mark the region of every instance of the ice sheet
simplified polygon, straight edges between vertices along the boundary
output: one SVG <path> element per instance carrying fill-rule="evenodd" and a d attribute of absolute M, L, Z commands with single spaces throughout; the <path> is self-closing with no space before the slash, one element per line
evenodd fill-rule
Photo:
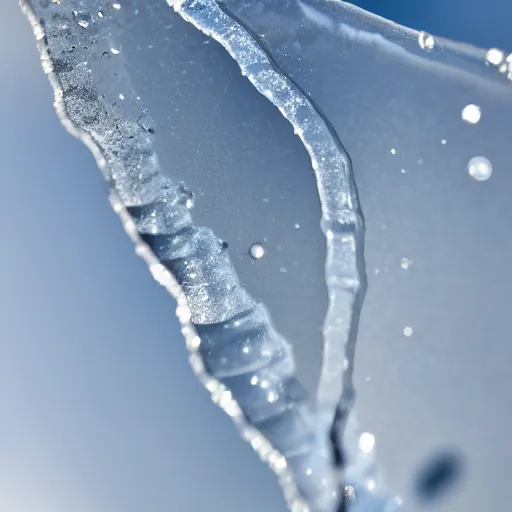
<path fill-rule="evenodd" d="M 373 453 L 379 425 L 366 423 L 360 426 L 353 413 L 355 340 L 365 284 L 363 219 L 355 184 L 360 190 L 368 232 L 365 240 L 371 293 L 363 309 L 363 329 L 375 306 L 371 282 L 382 276 L 374 291 L 404 290 L 418 266 L 424 265 L 418 286 L 435 273 L 421 257 L 425 247 L 389 242 L 419 230 L 429 241 L 441 224 L 461 226 L 461 219 L 476 227 L 483 217 L 460 208 L 455 218 L 446 213 L 447 190 L 464 191 L 488 215 L 502 215 L 505 201 L 499 181 L 510 162 L 507 148 L 511 109 L 511 55 L 496 49 L 480 50 L 402 28 L 337 1 L 242 2 L 184 1 L 172 3 L 186 23 L 162 2 L 129 1 L 105 5 L 99 2 L 33 0 L 22 3 L 32 22 L 56 96 L 56 106 L 67 129 L 90 146 L 109 184 L 111 201 L 152 272 L 179 302 L 177 310 L 194 368 L 216 402 L 230 414 L 258 453 L 278 475 L 291 509 L 335 510 L 345 487 L 352 510 L 391 510 L 399 503 L 385 487 Z M 415 339 L 421 318 L 403 320 L 403 337 Z M 440 253 L 457 253 L 468 245 L 464 238 L 457 247 L 445 243 Z M 202 34 L 210 36 L 226 48 L 249 80 L 243 79 L 227 52 Z M 475 273 L 473 263 L 454 271 Z M 418 187 L 428 192 L 408 201 Z M 504 254 L 509 252 L 508 242 L 499 239 Z M 318 329 L 327 310 L 322 339 Z M 395 310 L 393 322 L 405 316 Z M 318 384 L 317 400 L 309 399 Z M 292 123 L 297 139 L 283 118 Z M 451 285 L 445 278 L 439 289 Z"/>

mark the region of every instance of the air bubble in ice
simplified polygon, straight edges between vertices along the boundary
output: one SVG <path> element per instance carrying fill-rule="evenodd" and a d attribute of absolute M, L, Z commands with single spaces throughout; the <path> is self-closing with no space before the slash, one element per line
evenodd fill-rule
<path fill-rule="evenodd" d="M 368 454 L 374 449 L 375 443 L 375 438 L 371 433 L 367 432 L 364 432 L 360 435 L 358 444 L 360 449 L 363 453 Z"/>
<path fill-rule="evenodd" d="M 404 336 L 409 337 L 411 337 L 413 334 L 413 328 L 409 326 L 406 326 L 403 331 Z"/>
<path fill-rule="evenodd" d="M 78 20 L 78 25 L 83 28 L 84 28 L 84 29 L 89 27 L 89 23 L 88 22 L 84 20 L 80 20 L 79 22 Z"/>
<path fill-rule="evenodd" d="M 479 122 L 481 117 L 481 111 L 480 107 L 474 104 L 468 104 L 463 108 L 462 113 L 462 119 L 466 122 L 470 124 L 475 124 Z"/>
<path fill-rule="evenodd" d="M 120 10 L 121 8 L 121 4 L 119 3 L 113 3 L 112 6 L 115 10 Z"/>
<path fill-rule="evenodd" d="M 407 270 L 411 266 L 412 262 L 411 260 L 405 257 L 401 259 L 401 263 L 400 265 L 403 270 Z"/>
<path fill-rule="evenodd" d="M 345 498 L 350 501 L 355 500 L 356 496 L 355 488 L 353 486 L 349 485 L 346 485 L 344 489 Z"/>
<path fill-rule="evenodd" d="M 265 255 L 265 249 L 262 244 L 258 243 L 255 243 L 250 247 L 249 252 L 250 256 L 255 260 L 260 259 Z"/>
<path fill-rule="evenodd" d="M 486 157 L 482 156 L 474 156 L 468 163 L 468 171 L 471 177 L 478 181 L 484 181 L 490 178 L 492 171 L 492 165 L 490 161 Z"/>

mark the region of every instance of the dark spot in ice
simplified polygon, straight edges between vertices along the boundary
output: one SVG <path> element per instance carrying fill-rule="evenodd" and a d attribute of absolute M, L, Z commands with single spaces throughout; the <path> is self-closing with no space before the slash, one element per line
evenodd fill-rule
<path fill-rule="evenodd" d="M 454 452 L 445 452 L 437 455 L 428 460 L 419 471 L 415 483 L 415 492 L 420 501 L 429 502 L 440 499 L 445 495 L 453 490 L 456 485 L 460 480 L 462 475 L 462 459 L 460 455 Z"/>
<path fill-rule="evenodd" d="M 54 58 L 52 61 L 52 66 L 55 73 L 71 72 L 73 70 L 73 66 L 69 61 L 62 59 Z"/>

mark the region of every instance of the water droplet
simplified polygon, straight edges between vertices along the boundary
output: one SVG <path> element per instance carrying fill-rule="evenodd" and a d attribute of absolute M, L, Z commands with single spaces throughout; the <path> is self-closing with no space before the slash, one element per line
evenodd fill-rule
<path fill-rule="evenodd" d="M 413 328 L 409 326 L 406 326 L 403 331 L 404 336 L 409 337 L 411 337 L 413 334 Z"/>
<path fill-rule="evenodd" d="M 433 36 L 423 31 L 422 30 L 419 34 L 418 38 L 418 42 L 421 48 L 427 50 L 431 50 L 434 48 L 435 44 L 435 40 Z"/>
<path fill-rule="evenodd" d="M 375 443 L 375 438 L 371 433 L 367 432 L 364 432 L 360 435 L 359 439 L 359 443 L 358 441 L 359 448 L 363 453 L 368 454 L 374 449 Z"/>
<path fill-rule="evenodd" d="M 400 265 L 403 270 L 405 270 L 409 269 L 412 263 L 413 262 L 409 259 L 405 257 L 401 259 L 401 263 Z"/>
<path fill-rule="evenodd" d="M 300 224 L 297 223 L 294 225 L 295 229 L 299 229 L 300 228 Z"/>
<path fill-rule="evenodd" d="M 482 156 L 474 156 L 468 163 L 468 172 L 475 180 L 480 181 L 484 181 L 490 178 L 492 171 L 492 164 L 486 157 Z"/>
<path fill-rule="evenodd" d="M 125 97 L 121 92 L 119 95 L 119 99 L 122 100 L 126 99 L 125 98 Z"/>
<path fill-rule="evenodd" d="M 475 124 L 479 122 L 481 117 L 481 110 L 479 106 L 472 104 L 468 104 L 463 108 L 462 113 L 462 119 L 466 122 L 470 124 Z"/>
<path fill-rule="evenodd" d="M 97 17 L 103 18 L 104 16 L 103 12 L 102 11 L 98 11 L 97 15 L 99 16 Z"/>
<path fill-rule="evenodd" d="M 261 259 L 265 254 L 265 249 L 262 244 L 258 243 L 254 243 L 250 248 L 249 252 L 250 256 L 254 259 Z"/>
<path fill-rule="evenodd" d="M 442 145 L 446 145 L 447 144 L 447 140 L 446 139 L 442 139 L 441 142 Z"/>
<path fill-rule="evenodd" d="M 356 494 L 354 486 L 348 485 L 344 487 L 344 492 L 346 499 L 351 501 L 355 499 L 356 498 Z"/>
<path fill-rule="evenodd" d="M 494 48 L 492 48 L 487 51 L 486 58 L 487 62 L 493 65 L 497 66 L 503 61 L 504 57 L 504 52 L 501 50 Z"/>
<path fill-rule="evenodd" d="M 115 10 L 120 10 L 121 8 L 121 4 L 119 3 L 113 3 L 112 6 Z"/>
<path fill-rule="evenodd" d="M 391 154 L 394 155 L 396 154 L 396 149 L 394 148 L 393 147 L 390 151 Z"/>

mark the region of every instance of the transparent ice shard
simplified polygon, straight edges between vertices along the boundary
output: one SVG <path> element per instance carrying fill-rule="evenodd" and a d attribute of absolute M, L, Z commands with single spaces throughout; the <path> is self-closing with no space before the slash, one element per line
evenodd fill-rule
<path fill-rule="evenodd" d="M 498 49 L 483 51 L 404 29 L 337 1 L 238 2 L 188 1 L 174 3 L 186 24 L 163 2 L 126 1 L 117 3 L 74 1 L 28 0 L 22 3 L 32 22 L 56 95 L 56 106 L 66 127 L 91 148 L 110 185 L 112 202 L 154 275 L 177 299 L 179 316 L 194 368 L 216 401 L 232 416 L 252 445 L 278 474 L 292 509 L 334 510 L 340 498 L 340 478 L 346 479 L 351 510 L 391 510 L 398 502 L 379 495 L 383 491 L 372 448 L 385 417 L 359 423 L 351 411 L 355 329 L 349 337 L 350 319 L 357 319 L 363 285 L 361 216 L 350 170 L 350 155 L 367 225 L 366 260 L 371 287 L 362 312 L 363 341 L 378 314 L 375 293 L 380 292 L 405 338 L 415 339 L 437 305 L 425 297 L 423 314 L 410 319 L 394 307 L 397 289 L 404 293 L 404 278 L 426 290 L 425 276 L 436 276 L 434 263 L 467 247 L 465 240 L 454 248 L 454 228 L 439 246 L 432 242 L 441 225 L 461 227 L 460 218 L 480 229 L 491 202 L 506 210 L 502 172 L 510 163 L 507 148 L 511 109 L 510 55 Z M 271 224 L 247 237 L 230 219 L 258 203 L 269 206 L 279 195 L 282 182 L 308 180 L 308 191 L 318 185 L 322 200 L 323 228 L 329 240 L 326 269 L 329 298 L 322 288 L 323 254 L 319 204 L 310 203 L 317 215 L 286 217 L 294 205 L 282 196 L 289 235 L 276 242 L 268 235 Z M 310 391 L 317 385 L 309 366 L 320 365 L 321 342 L 312 343 L 330 298 L 330 312 L 323 329 L 327 341 L 317 410 L 298 380 Z M 264 278 L 277 251 L 301 250 L 296 275 L 287 263 L 278 266 L 282 280 Z M 344 456 L 342 478 L 332 468 L 329 430 L 335 410 L 340 423 L 334 431 L 335 448 Z M 201 30 L 222 42 L 249 76 L 248 57 L 259 74 L 253 88 L 219 45 L 211 43 Z M 310 162 L 300 142 L 288 138 L 275 103 L 287 118 L 296 108 L 292 122 L 312 157 Z M 456 217 L 450 217 L 448 189 L 472 198 Z M 315 165 L 319 182 L 298 173 L 293 179 L 283 171 L 293 162 L 299 170 Z M 270 179 L 263 161 L 273 151 L 284 168 Z M 267 180 L 266 191 L 242 196 L 253 176 Z M 474 247 L 463 254 L 470 274 L 479 268 Z M 247 99 L 246 122 L 233 122 Z M 308 233 L 302 248 L 290 233 Z M 259 66 L 267 59 L 273 65 L 266 77 Z M 275 321 L 271 323 L 266 308 L 252 297 L 263 298 Z M 250 146 L 267 137 L 272 132 L 267 147 Z M 411 243 L 418 231 L 427 245 Z M 297 300 L 301 287 L 310 304 Z M 499 241 L 502 254 L 511 254 L 505 242 Z M 262 226 L 268 213 L 261 211 L 257 221 Z M 321 160 L 325 150 L 333 170 Z M 226 96 L 213 93 L 221 83 Z M 389 364 L 385 351 L 378 364 Z M 231 164 L 237 173 L 221 172 Z M 300 259 L 311 248 L 311 260 Z M 383 333 L 377 329 L 371 336 L 377 340 Z M 295 366 L 289 341 L 298 357 Z M 382 463 L 387 478 L 391 467 Z M 346 351 L 342 341 L 351 338 Z"/>
<path fill-rule="evenodd" d="M 59 2 L 36 0 L 21 3 L 32 24 L 40 47 L 44 69 L 49 76 L 55 91 L 55 106 L 65 126 L 91 149 L 109 185 L 110 199 L 126 230 L 135 243 L 137 252 L 147 263 L 155 279 L 169 290 L 178 303 L 176 312 L 191 355 L 192 366 L 216 403 L 231 416 L 240 429 L 242 435 L 278 476 L 291 509 L 334 510 L 341 497 L 331 469 L 331 449 L 316 436 L 312 405 L 295 375 L 295 365 L 289 343 L 274 329 L 265 306 L 253 299 L 241 284 L 228 255 L 227 245 L 208 228 L 196 226 L 192 221 L 191 211 L 194 205 L 194 193 L 181 182 L 176 182 L 163 172 L 153 139 L 155 124 L 135 90 L 124 56 L 128 46 L 122 35 L 135 28 L 140 6 L 146 13 L 152 9 L 142 2 L 111 4 L 107 8 L 100 2 Z M 160 3 L 170 16 L 175 16 L 165 4 Z"/>

